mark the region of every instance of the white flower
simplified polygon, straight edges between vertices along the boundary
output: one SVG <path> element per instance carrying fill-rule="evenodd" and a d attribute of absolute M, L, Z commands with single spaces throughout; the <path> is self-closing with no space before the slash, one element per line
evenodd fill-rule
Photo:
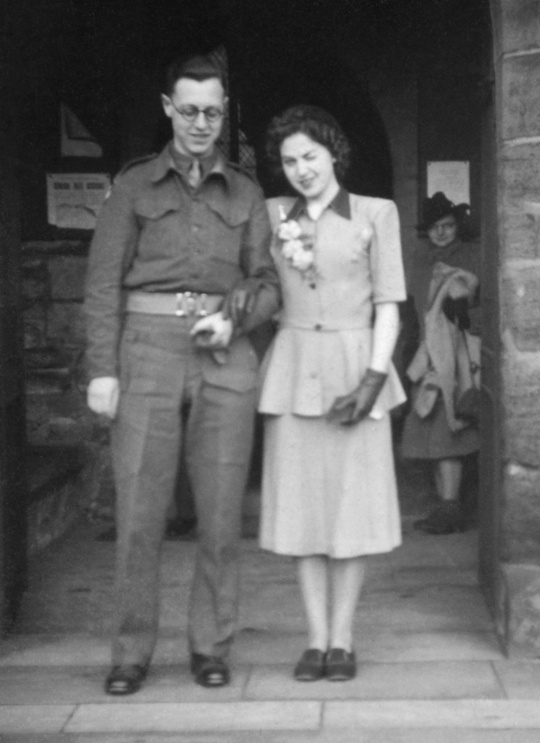
<path fill-rule="evenodd" d="M 297 221 L 291 220 L 290 221 L 281 223 L 278 229 L 278 235 L 279 239 L 287 241 L 290 240 L 295 240 L 300 237 L 301 233 L 301 228 Z"/>
<path fill-rule="evenodd" d="M 303 252 L 303 244 L 301 240 L 297 239 L 295 240 L 289 240 L 284 243 L 282 249 L 283 256 L 287 259 L 292 259 L 299 252 Z"/>
<path fill-rule="evenodd" d="M 293 267 L 301 271 L 305 271 L 313 265 L 314 261 L 314 254 L 310 251 L 303 250 L 295 253 L 292 259 L 292 263 Z"/>
<path fill-rule="evenodd" d="M 370 226 L 366 226 L 361 230 L 355 233 L 355 243 L 352 247 L 352 261 L 357 262 L 360 260 L 371 240 L 373 236 L 373 231 Z"/>
<path fill-rule="evenodd" d="M 355 240 L 359 243 L 361 247 L 365 247 L 370 241 L 373 236 L 373 229 L 369 226 L 367 226 L 355 234 Z"/>
<path fill-rule="evenodd" d="M 284 209 L 280 206 L 280 216 L 282 220 L 277 230 L 277 236 L 282 242 L 281 249 L 281 253 L 284 258 L 292 268 L 300 272 L 304 278 L 314 282 L 316 277 L 315 256 L 313 250 L 313 240 L 311 236 L 303 235 L 302 230 L 298 222 L 294 220 L 285 221 Z"/>

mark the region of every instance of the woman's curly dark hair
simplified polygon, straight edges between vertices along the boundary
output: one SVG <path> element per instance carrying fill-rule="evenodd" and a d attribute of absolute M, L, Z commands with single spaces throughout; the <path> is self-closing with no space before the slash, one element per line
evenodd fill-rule
<path fill-rule="evenodd" d="M 282 113 L 272 119 L 267 131 L 266 148 L 267 157 L 273 170 L 277 174 L 283 174 L 280 151 L 281 145 L 286 138 L 298 133 L 302 133 L 327 148 L 335 160 L 334 168 L 337 179 L 341 181 L 349 166 L 350 158 L 350 145 L 340 126 L 334 117 L 322 108 L 310 105 L 297 105 L 287 109 Z"/>

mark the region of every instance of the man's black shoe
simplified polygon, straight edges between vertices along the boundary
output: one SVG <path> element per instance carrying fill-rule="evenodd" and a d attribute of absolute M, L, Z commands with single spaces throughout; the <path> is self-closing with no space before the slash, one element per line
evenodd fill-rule
<path fill-rule="evenodd" d="M 114 695 L 128 695 L 137 692 L 146 678 L 147 672 L 147 667 L 135 664 L 128 665 L 114 666 L 105 681 L 105 690 L 107 694 Z"/>
<path fill-rule="evenodd" d="M 192 653 L 191 658 L 191 672 L 194 676 L 196 683 L 206 688 L 218 687 L 226 685 L 230 682 L 230 671 L 228 666 L 222 658 L 213 656 L 208 656 L 196 653 Z"/>

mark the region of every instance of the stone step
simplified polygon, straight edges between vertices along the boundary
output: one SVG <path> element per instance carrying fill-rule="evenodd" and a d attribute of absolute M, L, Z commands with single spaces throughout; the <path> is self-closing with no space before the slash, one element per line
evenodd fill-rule
<path fill-rule="evenodd" d="M 385 629 L 382 633 L 376 628 L 364 627 L 356 643 L 357 656 L 365 663 L 436 663 L 505 661 L 493 631 L 402 632 Z M 108 664 L 110 653 L 109 637 L 77 634 L 60 635 L 48 634 L 44 635 L 12 635 L 2 640 L 0 647 L 0 668 L 7 667 L 100 666 Z M 232 662 L 242 665 L 260 666 L 290 664 L 303 648 L 304 637 L 302 631 L 286 632 L 279 629 L 262 631 L 247 627 L 239 631 L 232 650 Z M 159 635 L 153 661 L 158 666 L 187 664 L 187 642 L 184 631 Z M 540 664 L 532 666 L 540 673 Z"/>
<path fill-rule="evenodd" d="M 496 730 L 460 729 L 458 736 L 455 729 L 436 728 L 420 729 L 397 729 L 382 728 L 369 730 L 295 731 L 256 731 L 232 731 L 195 733 L 191 732 L 157 733 L 145 733 L 143 738 L 138 733 L 102 734 L 97 733 L 79 734 L 62 733 L 44 734 L 14 734 L 1 738 L 7 743 L 540 743 L 540 731 L 532 730 Z"/>
<path fill-rule="evenodd" d="M 175 735 L 177 742 L 183 734 L 190 743 L 215 741 L 248 741 L 247 732 L 256 737 L 257 743 L 264 740 L 274 743 L 305 740 L 338 743 L 385 743 L 411 741 L 428 743 L 479 743 L 486 741 L 501 743 L 535 743 L 540 740 L 540 707 L 536 701 L 518 700 L 457 700 L 450 702 L 351 701 L 341 702 L 297 701 L 293 702 L 149 703 L 113 703 L 109 704 L 0 706 L 0 734 L 5 741 L 25 740 L 23 735 L 56 736 L 55 741 L 70 740 L 81 742 L 84 736 L 101 736 L 110 743 L 116 740 L 126 742 L 131 734 L 137 741 L 163 740 L 162 735 Z"/>

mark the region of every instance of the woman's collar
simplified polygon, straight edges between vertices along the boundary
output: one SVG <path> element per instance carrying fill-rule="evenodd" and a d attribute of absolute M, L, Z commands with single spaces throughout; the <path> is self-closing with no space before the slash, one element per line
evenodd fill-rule
<path fill-rule="evenodd" d="M 344 218 L 350 220 L 351 218 L 351 211 L 349 193 L 342 186 L 334 198 L 325 209 L 332 209 L 335 213 Z M 307 214 L 307 202 L 303 197 L 299 196 L 295 201 L 287 216 L 287 221 L 292 220 L 296 220 L 304 214 Z"/>

